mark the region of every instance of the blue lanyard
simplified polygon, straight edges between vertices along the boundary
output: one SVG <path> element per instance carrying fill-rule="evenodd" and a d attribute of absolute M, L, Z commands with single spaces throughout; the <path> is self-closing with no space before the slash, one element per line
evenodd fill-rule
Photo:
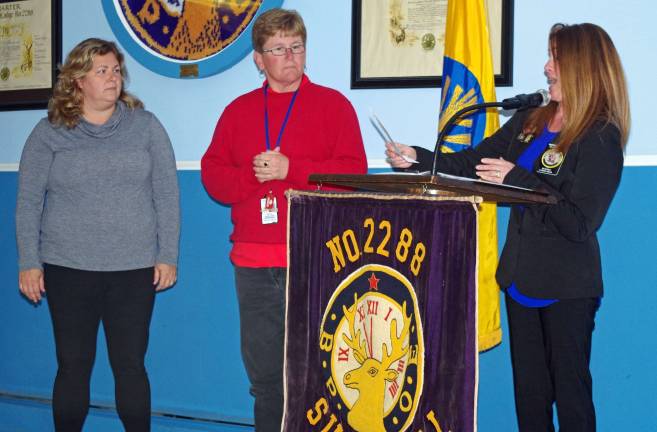
<path fill-rule="evenodd" d="M 266 149 L 269 150 L 271 149 L 269 137 L 269 124 L 268 119 L 267 96 L 267 91 L 268 85 L 263 86 L 264 98 L 264 121 L 265 127 Z M 291 100 L 289 105 L 283 122 L 280 129 L 276 143 L 276 149 L 280 146 L 282 135 L 287 123 L 293 106 L 299 90 L 298 88 L 294 93 Z"/>
<path fill-rule="evenodd" d="M 516 165 L 520 166 L 530 172 L 532 172 L 534 164 L 536 160 L 558 134 L 558 132 L 550 132 L 546 125 L 542 132 L 535 138 L 527 149 L 520 155 L 516 161 Z"/>
<path fill-rule="evenodd" d="M 558 132 L 550 132 L 546 125 L 542 132 L 537 137 L 533 139 L 531 143 L 518 158 L 515 163 L 518 166 L 525 169 L 526 171 L 533 172 L 533 168 L 536 161 L 552 141 L 558 134 Z M 513 204 L 513 206 L 519 208 L 520 212 L 524 212 L 525 206 L 521 204 Z"/>

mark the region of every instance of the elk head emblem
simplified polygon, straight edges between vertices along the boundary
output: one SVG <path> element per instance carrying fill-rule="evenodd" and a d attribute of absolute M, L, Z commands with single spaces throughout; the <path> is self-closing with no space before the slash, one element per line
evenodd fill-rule
<path fill-rule="evenodd" d="M 392 368 L 394 363 L 405 359 L 409 350 L 409 335 L 411 316 L 406 316 L 406 301 L 403 302 L 402 311 L 403 321 L 398 335 L 398 318 L 393 318 L 390 324 L 390 347 L 383 341 L 380 360 L 374 357 L 372 346 L 367 346 L 368 342 L 367 337 L 361 336 L 361 331 L 357 326 L 355 318 L 358 306 L 358 297 L 355 293 L 353 305 L 349 308 L 343 305 L 343 311 L 348 324 L 348 334 L 342 333 L 343 340 L 352 351 L 354 359 L 361 366 L 349 371 L 344 375 L 343 380 L 345 386 L 358 391 L 358 397 L 351 408 L 347 416 L 348 423 L 355 431 L 380 432 L 385 432 L 384 420 L 385 414 L 384 406 L 387 382 L 398 386 L 396 381 L 404 367 L 405 362 L 399 362 L 396 368 Z"/>

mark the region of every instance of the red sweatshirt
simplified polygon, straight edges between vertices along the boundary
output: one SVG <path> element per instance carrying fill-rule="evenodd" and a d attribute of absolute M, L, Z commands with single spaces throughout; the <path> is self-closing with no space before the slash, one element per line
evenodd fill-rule
<path fill-rule="evenodd" d="M 264 100 L 263 88 L 259 88 L 237 98 L 226 107 L 218 122 L 210 145 L 201 161 L 201 172 L 203 184 L 210 195 L 217 200 L 232 207 L 231 212 L 234 229 L 230 238 L 234 243 L 234 251 L 238 243 L 262 244 L 265 249 L 271 250 L 271 246 L 279 245 L 284 252 L 286 241 L 287 202 L 284 192 L 289 189 L 316 189 L 315 185 L 308 182 L 308 176 L 313 173 L 332 174 L 341 173 L 364 174 L 368 168 L 357 116 L 349 101 L 337 91 L 311 83 L 305 74 L 280 142 L 280 152 L 289 158 L 289 171 L 286 179 L 258 183 L 253 170 L 253 157 L 266 150 L 264 119 Z M 293 93 L 276 93 L 269 88 L 267 96 L 270 142 L 273 151 Z M 277 199 L 278 211 L 278 223 L 262 224 L 260 200 L 271 190 Z"/>

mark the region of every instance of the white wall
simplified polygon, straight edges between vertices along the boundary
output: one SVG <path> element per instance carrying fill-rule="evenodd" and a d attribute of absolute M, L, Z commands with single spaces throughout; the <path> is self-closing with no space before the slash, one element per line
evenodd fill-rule
<path fill-rule="evenodd" d="M 654 52 L 657 41 L 657 16 L 653 2 L 643 0 L 515 0 L 513 70 L 514 86 L 497 88 L 498 99 L 545 88 L 545 79 L 542 72 L 547 50 L 546 40 L 548 31 L 553 23 L 593 22 L 604 27 L 614 40 L 622 57 L 630 86 L 633 126 L 627 151 L 631 164 L 657 164 L 657 149 L 652 126 L 652 108 L 647 90 L 652 86 L 651 76 L 657 65 Z M 312 81 L 341 90 L 353 103 L 359 116 L 370 165 L 377 166 L 383 162 L 382 141 L 368 121 L 369 108 L 373 107 L 396 140 L 431 147 L 435 139 L 440 89 L 350 90 L 351 0 L 325 1 L 285 0 L 284 7 L 297 9 L 304 18 L 309 31 L 308 52 L 308 74 Z M 143 67 L 126 53 L 128 69 L 131 77 L 130 87 L 162 121 L 170 133 L 178 161 L 198 161 L 208 144 L 219 114 L 233 98 L 259 85 L 261 80 L 249 56 L 227 71 L 209 78 L 194 80 L 181 80 L 162 77 Z M 114 39 L 98 1 L 66 0 L 63 6 L 63 50 L 65 54 L 81 39 L 92 36 Z M 0 164 L 13 164 L 18 161 L 22 147 L 31 129 L 45 111 L 0 112 Z"/>

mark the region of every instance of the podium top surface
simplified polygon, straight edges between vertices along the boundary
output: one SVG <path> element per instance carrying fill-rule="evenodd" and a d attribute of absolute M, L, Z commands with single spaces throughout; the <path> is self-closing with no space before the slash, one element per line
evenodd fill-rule
<path fill-rule="evenodd" d="M 381 192 L 388 192 L 405 193 L 419 195 L 446 195 L 458 196 L 473 195 L 480 196 L 487 202 L 516 203 L 529 203 L 552 204 L 556 203 L 556 197 L 545 191 L 527 189 L 477 180 L 445 175 L 432 176 L 427 174 L 391 173 L 393 174 L 369 174 L 363 175 L 341 174 L 311 174 L 308 180 L 315 183 L 349 187 L 362 190 Z"/>

